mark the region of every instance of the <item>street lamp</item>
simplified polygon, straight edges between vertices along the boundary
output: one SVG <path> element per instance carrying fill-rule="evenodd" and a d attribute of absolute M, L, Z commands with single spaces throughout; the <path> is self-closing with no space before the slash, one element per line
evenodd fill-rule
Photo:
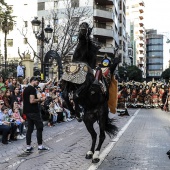
<path fill-rule="evenodd" d="M 33 29 L 33 33 L 35 34 L 36 40 L 37 38 L 40 42 L 41 40 L 41 55 L 40 59 L 41 63 L 41 79 L 44 79 L 44 43 L 49 43 L 50 38 L 51 40 L 53 29 L 49 26 L 51 25 L 47 25 L 47 26 L 44 30 L 44 19 L 42 16 L 42 21 L 38 20 L 38 17 L 35 17 L 34 20 L 31 21 Z M 40 28 L 41 25 L 41 30 Z M 45 34 L 44 32 L 45 30 Z"/>

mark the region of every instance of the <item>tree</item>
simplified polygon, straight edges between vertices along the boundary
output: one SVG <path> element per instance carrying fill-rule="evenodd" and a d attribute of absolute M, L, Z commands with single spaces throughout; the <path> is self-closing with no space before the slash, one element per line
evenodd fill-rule
<path fill-rule="evenodd" d="M 168 83 L 170 78 L 170 68 L 168 68 L 164 71 L 163 71 L 161 76 L 164 80 L 165 78 L 166 83 Z"/>
<path fill-rule="evenodd" d="M 142 75 L 142 71 L 136 66 L 132 65 L 133 66 L 123 65 L 125 66 L 121 66 L 118 68 L 119 76 L 119 77 L 125 81 L 126 81 L 128 77 L 129 80 L 139 81 L 139 82 L 143 81 Z"/>
<path fill-rule="evenodd" d="M 65 0 L 65 9 L 62 14 L 63 14 L 64 18 L 62 21 L 63 22 L 56 25 L 55 23 L 54 26 L 54 32 L 52 41 L 54 41 L 56 38 L 58 42 L 59 43 L 53 44 L 53 46 L 60 54 L 62 58 L 62 60 L 65 60 L 65 57 L 74 49 L 77 44 L 77 39 L 79 27 L 80 22 L 86 21 L 85 20 L 86 18 L 90 18 L 90 17 L 92 14 L 89 9 L 88 6 L 79 8 L 76 2 L 76 1 Z M 58 20 L 59 11 L 55 12 L 56 11 L 52 11 L 52 16 L 53 14 L 54 21 L 58 21 L 57 18 Z M 93 22 L 91 21 L 89 20 L 89 22 Z M 87 1 L 87 3 L 86 6 L 88 3 Z"/>
<path fill-rule="evenodd" d="M 138 81 L 138 82 L 142 82 L 143 81 L 142 72 L 137 66 L 133 65 L 132 66 L 128 66 L 127 69 L 127 75 L 130 81 L 131 80 Z"/>
<path fill-rule="evenodd" d="M 1 7 L 0 16 L 0 27 L 5 35 L 4 38 L 4 49 L 5 65 L 5 70 L 6 72 L 7 58 L 7 35 L 9 32 L 9 31 L 13 30 L 13 26 L 15 22 L 14 19 L 15 16 L 10 15 L 12 14 L 12 9 L 10 8 L 12 7 L 6 6 L 8 4 L 5 4 L 5 7 L 7 8 L 3 9 Z"/>
<path fill-rule="evenodd" d="M 51 9 L 50 14 L 44 19 L 49 20 L 50 25 L 52 25 L 53 29 L 53 36 L 49 42 L 48 44 L 45 44 L 44 49 L 44 53 L 45 55 L 48 51 L 53 50 L 57 51 L 60 55 L 61 56 L 63 61 L 65 60 L 67 55 L 74 49 L 77 44 L 77 37 L 80 20 L 80 18 L 82 23 L 84 21 L 83 17 L 90 17 L 91 14 L 89 9 L 87 8 L 89 7 L 78 8 L 76 3 L 68 0 L 63 1 L 63 2 L 65 6 L 65 10 Z M 28 46 L 32 49 L 34 56 L 34 58 L 39 58 L 37 59 L 41 60 L 41 58 L 31 45 L 29 38 L 27 35 L 27 28 L 21 28 L 23 29 L 18 29 L 20 33 L 27 41 Z M 59 23 L 60 20 L 59 16 L 63 18 L 61 23 Z M 59 2 L 59 0 L 54 2 Z"/>

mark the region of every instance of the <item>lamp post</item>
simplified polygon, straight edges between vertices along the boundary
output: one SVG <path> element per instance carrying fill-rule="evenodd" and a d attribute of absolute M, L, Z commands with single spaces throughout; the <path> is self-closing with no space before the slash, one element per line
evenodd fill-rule
<path fill-rule="evenodd" d="M 40 59 L 41 63 L 41 79 L 44 79 L 44 43 L 49 43 L 50 38 L 51 40 L 53 29 L 49 26 L 51 25 L 47 25 L 47 26 L 44 30 L 44 20 L 43 16 L 41 21 L 37 19 L 39 18 L 37 17 L 35 17 L 34 20 L 31 21 L 33 29 L 33 33 L 34 33 L 37 40 L 41 41 L 41 55 Z M 40 26 L 41 24 L 41 28 L 40 30 Z"/>

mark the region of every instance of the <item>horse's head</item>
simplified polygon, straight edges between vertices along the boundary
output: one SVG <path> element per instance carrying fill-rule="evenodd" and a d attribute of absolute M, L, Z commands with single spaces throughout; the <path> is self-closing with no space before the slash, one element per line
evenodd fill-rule
<path fill-rule="evenodd" d="M 92 28 L 90 28 L 88 23 L 84 22 L 80 24 L 79 29 L 79 37 L 85 36 L 86 37 L 90 35 L 92 30 Z"/>

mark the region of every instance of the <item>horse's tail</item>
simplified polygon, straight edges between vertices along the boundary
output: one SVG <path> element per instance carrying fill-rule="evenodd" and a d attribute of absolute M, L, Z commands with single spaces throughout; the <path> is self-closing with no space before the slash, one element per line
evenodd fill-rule
<path fill-rule="evenodd" d="M 116 135 L 118 131 L 118 130 L 117 126 L 113 124 L 113 122 L 114 120 L 109 118 L 109 116 L 106 121 L 105 130 L 105 131 L 109 136 L 110 138 Z"/>

